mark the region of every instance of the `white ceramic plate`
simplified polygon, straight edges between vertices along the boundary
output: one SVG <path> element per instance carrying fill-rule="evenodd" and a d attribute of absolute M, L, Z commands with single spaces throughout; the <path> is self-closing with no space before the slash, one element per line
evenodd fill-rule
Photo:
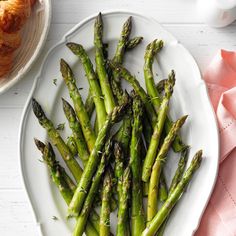
<path fill-rule="evenodd" d="M 104 41 L 109 43 L 109 53 L 112 57 L 122 25 L 129 15 L 133 16 L 133 25 L 132 35 L 141 35 L 145 37 L 143 43 L 133 51 L 126 54 L 125 64 L 130 71 L 136 75 L 140 82 L 144 87 L 144 82 L 142 74 L 143 58 L 145 47 L 149 42 L 156 38 L 163 39 L 166 47 L 160 53 L 158 67 L 155 61 L 155 70 L 160 78 L 166 78 L 171 69 L 175 69 L 177 80 L 171 106 L 171 115 L 174 120 L 186 113 L 190 115 L 182 131 L 183 138 L 191 147 L 190 158 L 199 149 L 204 149 L 204 159 L 200 168 L 177 207 L 175 208 L 166 230 L 166 235 L 171 236 L 175 235 L 188 236 L 193 235 L 198 226 L 201 217 L 208 201 L 214 185 L 217 173 L 219 151 L 218 132 L 214 115 L 207 93 L 205 84 L 202 80 L 197 64 L 187 50 L 169 33 L 165 30 L 154 20 L 135 13 L 119 11 L 104 13 L 105 37 Z M 82 68 L 78 60 L 64 44 L 69 41 L 82 43 L 94 59 L 93 44 L 93 32 L 94 16 L 91 16 L 80 23 L 69 32 L 48 54 L 40 71 L 25 108 L 21 124 L 19 147 L 21 170 L 25 185 L 40 231 L 44 235 L 50 236 L 59 235 L 70 235 L 73 227 L 66 219 L 66 205 L 49 179 L 49 174 L 45 165 L 39 162 L 40 154 L 35 147 L 33 139 L 35 137 L 46 141 L 47 135 L 34 116 L 31 107 L 31 98 L 35 97 L 43 107 L 47 115 L 57 124 L 66 121 L 62 109 L 61 96 L 69 100 L 68 92 L 59 72 L 59 61 L 62 57 L 71 65 L 76 74 L 78 86 L 83 88 L 81 92 L 84 99 L 87 95 L 88 85 Z M 171 153 L 165 169 L 169 182 L 172 177 L 177 161 L 176 157 Z M 67 126 L 62 133 L 64 138 L 71 134 Z M 113 213 L 112 229 L 114 233 L 115 227 L 115 217 Z M 59 220 L 53 221 L 52 216 L 57 216 Z M 53 79 L 57 79 L 57 87 L 53 83 Z"/>
<path fill-rule="evenodd" d="M 13 86 L 24 77 L 24 76 L 29 70 L 40 54 L 43 48 L 44 44 L 46 40 L 50 25 L 51 19 L 51 0 L 38 0 L 32 9 L 31 16 L 23 27 L 21 33 L 21 46 L 16 51 L 12 69 L 8 74 L 0 78 L 0 94 L 4 93 Z"/>

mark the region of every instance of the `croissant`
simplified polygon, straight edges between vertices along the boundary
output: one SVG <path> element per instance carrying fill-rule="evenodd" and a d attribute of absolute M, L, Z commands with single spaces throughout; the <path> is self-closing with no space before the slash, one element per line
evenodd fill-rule
<path fill-rule="evenodd" d="M 6 1 L 0 1 L 0 28 L 4 31 L 9 33 L 11 32 L 19 31 L 27 19 L 30 15 L 31 8 L 31 4 L 30 0 L 10 0 Z"/>
<path fill-rule="evenodd" d="M 7 33 L 3 31 L 0 28 L 0 55 L 6 55 L 7 53 L 11 53 L 19 47 L 21 42 L 21 39 L 19 31 L 18 31 L 15 33 Z"/>
<path fill-rule="evenodd" d="M 0 1 L 0 77 L 7 73 L 10 70 L 13 63 L 13 52 L 20 46 L 21 40 L 19 31 L 26 21 L 29 16 L 30 16 L 31 10 L 32 5 L 34 4 L 36 0 L 7 0 L 5 1 Z"/>

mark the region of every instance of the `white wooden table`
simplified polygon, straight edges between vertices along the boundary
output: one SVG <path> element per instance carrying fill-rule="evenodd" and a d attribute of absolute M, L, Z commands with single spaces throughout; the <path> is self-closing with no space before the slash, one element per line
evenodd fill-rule
<path fill-rule="evenodd" d="M 230 50 L 236 50 L 236 23 L 224 29 L 213 29 L 207 26 L 202 22 L 197 13 L 195 0 L 177 0 L 173 1 L 169 0 L 112 0 L 53 0 L 53 12 L 52 23 L 45 49 L 40 58 L 34 67 L 22 81 L 5 94 L 0 96 L 0 181 L 0 235 L 5 236 L 28 236 L 36 235 L 36 227 L 28 201 L 22 185 L 19 169 L 18 144 L 18 131 L 20 119 L 24 105 L 34 80 L 35 75 L 45 52 L 57 42 L 67 31 L 84 18 L 96 12 L 111 9 L 121 9 L 137 11 L 155 18 L 181 42 L 193 55 L 202 71 L 204 70 L 218 49 L 222 48 Z"/>

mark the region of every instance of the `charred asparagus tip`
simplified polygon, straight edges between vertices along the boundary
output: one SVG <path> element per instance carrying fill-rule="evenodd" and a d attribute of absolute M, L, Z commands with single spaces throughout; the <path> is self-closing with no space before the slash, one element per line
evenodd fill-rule
<path fill-rule="evenodd" d="M 100 24 L 98 25 L 102 24 L 102 14 L 100 11 L 95 20 L 95 24 Z"/>
<path fill-rule="evenodd" d="M 188 117 L 188 115 L 184 115 L 186 116 L 182 116 L 176 123 L 178 125 L 182 126 L 185 122 Z"/>
<path fill-rule="evenodd" d="M 45 146 L 45 144 L 39 140 L 35 138 L 34 139 L 35 144 L 39 150 L 43 153 Z"/>
<path fill-rule="evenodd" d="M 42 108 L 38 102 L 37 102 L 35 98 L 33 98 L 32 101 L 32 105 L 33 111 L 35 115 L 38 119 L 41 119 L 44 115 L 45 117 L 45 114 Z"/>
<path fill-rule="evenodd" d="M 73 73 L 70 67 L 64 59 L 61 59 L 60 62 L 60 70 L 63 77 L 67 77 L 72 75 Z"/>

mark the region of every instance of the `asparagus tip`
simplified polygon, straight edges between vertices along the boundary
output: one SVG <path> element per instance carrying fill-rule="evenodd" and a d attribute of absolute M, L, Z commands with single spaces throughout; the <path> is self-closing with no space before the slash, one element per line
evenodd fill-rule
<path fill-rule="evenodd" d="M 63 59 L 61 59 L 60 62 L 60 70 L 63 78 L 67 78 L 68 76 L 72 76 L 73 73 L 70 67 L 67 62 Z"/>
<path fill-rule="evenodd" d="M 204 151 L 200 150 L 195 154 L 193 161 L 194 161 L 200 164 L 202 159 L 203 152 Z"/>
<path fill-rule="evenodd" d="M 62 96 L 61 100 L 62 98 L 63 108 L 64 110 L 69 108 L 70 106 L 69 102 L 67 102 Z"/>
<path fill-rule="evenodd" d="M 42 108 L 38 102 L 37 102 L 35 98 L 32 98 L 32 108 L 35 115 L 38 119 L 43 118 L 41 117 L 46 115 L 44 113 L 42 109 Z"/>
<path fill-rule="evenodd" d="M 124 22 L 123 29 L 123 34 L 128 36 L 131 30 L 132 26 L 132 16 L 129 16 L 125 23 Z"/>
<path fill-rule="evenodd" d="M 160 51 L 163 47 L 164 46 L 164 42 L 161 40 L 157 40 L 157 39 L 153 41 L 153 50 L 154 48 L 153 53 L 155 54 Z"/>
<path fill-rule="evenodd" d="M 35 145 L 36 145 L 39 150 L 43 153 L 44 149 L 46 145 L 42 142 L 36 138 L 34 138 Z"/>
<path fill-rule="evenodd" d="M 102 14 L 103 13 L 99 12 L 95 20 L 95 24 L 99 24 L 100 26 L 102 23 Z"/>
<path fill-rule="evenodd" d="M 70 42 L 69 42 L 65 45 L 75 54 L 79 54 L 83 48 L 82 45 L 76 43 Z"/>
<path fill-rule="evenodd" d="M 177 122 L 178 124 L 179 122 L 181 127 L 185 122 L 188 117 L 188 115 L 185 115 L 181 117 Z"/>

